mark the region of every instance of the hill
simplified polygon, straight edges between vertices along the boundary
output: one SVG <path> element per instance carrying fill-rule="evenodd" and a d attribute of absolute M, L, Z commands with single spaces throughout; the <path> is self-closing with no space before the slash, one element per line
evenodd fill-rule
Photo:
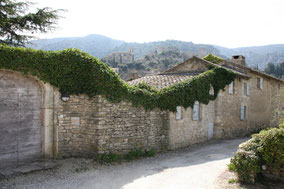
<path fill-rule="evenodd" d="M 126 42 L 124 42 L 124 41 L 112 39 L 102 35 L 93 34 L 85 37 L 74 37 L 58 38 L 50 39 L 36 40 L 31 42 L 34 44 L 27 46 L 29 47 L 37 49 L 48 50 L 62 50 L 68 48 L 77 48 L 92 55 L 96 57 L 101 58 L 112 52 L 114 48 L 121 45 Z"/>
<path fill-rule="evenodd" d="M 77 48 L 101 59 L 112 52 L 128 52 L 130 48 L 134 48 L 134 53 L 135 61 L 139 60 L 141 63 L 140 59 L 145 60 L 145 56 L 150 55 L 152 56 L 155 51 L 162 51 L 165 49 L 175 48 L 182 54 L 183 58 L 175 60 L 172 59 L 172 54 L 170 60 L 174 62 L 181 61 L 185 58 L 194 55 L 201 57 L 211 53 L 226 59 L 230 59 L 232 55 L 241 54 L 245 56 L 247 65 L 251 67 L 257 67 L 263 70 L 269 62 L 275 64 L 284 62 L 284 44 L 250 47 L 232 48 L 232 49 L 215 45 L 199 44 L 195 44 L 191 42 L 187 42 L 174 40 L 159 41 L 146 43 L 128 43 L 124 41 L 112 39 L 102 35 L 93 34 L 85 37 L 79 37 L 59 38 L 40 40 L 33 41 L 34 45 L 28 46 L 36 49 L 49 50 L 62 50 L 68 48 Z M 159 65 L 157 69 L 162 68 Z M 157 55 L 154 59 L 158 59 Z"/>

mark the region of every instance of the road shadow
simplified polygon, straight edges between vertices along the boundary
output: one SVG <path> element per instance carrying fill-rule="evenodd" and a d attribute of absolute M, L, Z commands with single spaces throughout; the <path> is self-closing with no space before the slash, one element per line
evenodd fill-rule
<path fill-rule="evenodd" d="M 187 168 L 193 166 L 200 166 L 207 163 L 232 158 L 237 149 L 239 144 L 249 139 L 247 138 L 238 138 L 240 139 L 226 140 L 213 140 L 203 143 L 194 145 L 184 148 L 159 154 L 154 157 L 141 159 L 129 162 L 125 162 L 108 165 L 101 165 L 95 164 L 90 161 L 83 166 L 87 168 L 79 172 L 73 171 L 81 168 L 75 165 L 76 159 L 68 160 L 63 160 L 61 166 L 51 172 L 47 172 L 50 176 L 47 181 L 45 171 L 28 174 L 23 178 L 12 177 L 4 182 L 2 182 L 3 186 L 9 186 L 9 183 L 16 183 L 19 189 L 23 186 L 30 188 L 58 188 L 62 189 L 66 188 L 80 188 L 117 189 L 122 188 L 140 179 L 156 175 L 168 170 L 180 168 Z M 37 178 L 35 182 L 31 181 L 31 185 L 27 186 L 26 181 L 34 179 L 35 176 Z M 64 171 L 64 166 L 70 166 L 70 168 Z M 65 163 L 69 161 L 69 165 Z"/>

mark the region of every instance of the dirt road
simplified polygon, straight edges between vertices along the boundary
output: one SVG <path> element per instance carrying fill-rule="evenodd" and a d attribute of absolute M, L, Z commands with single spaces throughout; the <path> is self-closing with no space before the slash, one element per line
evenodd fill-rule
<path fill-rule="evenodd" d="M 0 181 L 0 188 L 45 188 L 76 189 L 80 188 L 85 189 L 93 188 L 98 189 L 116 189 L 120 188 L 129 189 L 168 189 L 199 188 L 203 189 L 220 188 L 218 181 L 218 177 L 227 169 L 227 165 L 240 143 L 248 139 L 244 139 L 225 140 L 219 141 L 215 140 L 202 144 L 196 145 L 192 147 L 186 148 L 157 155 L 151 158 L 147 158 L 130 162 L 124 162 L 120 164 L 110 165 L 102 165 L 94 164 L 90 159 L 68 159 L 59 161 L 60 166 L 56 169 L 36 172 L 24 175 L 13 177 Z"/>

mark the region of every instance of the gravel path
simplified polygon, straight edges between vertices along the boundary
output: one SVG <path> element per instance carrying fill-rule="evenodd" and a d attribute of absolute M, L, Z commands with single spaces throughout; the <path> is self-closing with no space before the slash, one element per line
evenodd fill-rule
<path fill-rule="evenodd" d="M 224 173 L 230 160 L 237 148 L 239 144 L 248 138 L 243 139 L 225 140 L 220 141 L 214 140 L 209 142 L 178 150 L 165 153 L 159 154 L 154 157 L 142 159 L 130 162 L 124 162 L 119 164 L 109 165 L 101 165 L 95 164 L 89 159 L 74 159 L 58 160 L 60 166 L 55 169 L 35 172 L 24 175 L 15 176 L 8 179 L 0 180 L 0 188 L 17 188 L 38 189 L 42 188 L 79 189 L 79 188 L 86 189 L 90 188 L 101 189 L 116 189 L 120 188 L 131 189 L 150 189 L 171 188 L 175 189 L 190 188 L 209 188 L 220 188 L 218 181 L 218 177 Z"/>

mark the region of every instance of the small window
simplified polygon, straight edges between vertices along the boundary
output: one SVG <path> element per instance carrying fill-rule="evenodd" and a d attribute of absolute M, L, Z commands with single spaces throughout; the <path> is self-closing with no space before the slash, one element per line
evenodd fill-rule
<path fill-rule="evenodd" d="M 246 106 L 241 106 L 240 113 L 240 120 L 246 120 L 246 116 L 247 108 Z"/>
<path fill-rule="evenodd" d="M 210 95 L 214 95 L 214 89 L 211 84 L 209 92 Z"/>
<path fill-rule="evenodd" d="M 247 97 L 248 96 L 250 95 L 250 91 L 248 90 L 250 90 L 249 85 L 250 84 L 244 83 L 244 93 Z"/>
<path fill-rule="evenodd" d="M 198 101 L 197 100 L 194 104 L 192 111 L 192 120 L 200 120 L 200 105 Z"/>
<path fill-rule="evenodd" d="M 182 113 L 181 106 L 177 106 L 176 109 L 176 119 L 178 120 L 182 119 Z"/>
<path fill-rule="evenodd" d="M 278 90 L 282 89 L 281 88 L 281 83 L 278 83 Z"/>
<path fill-rule="evenodd" d="M 232 81 L 229 85 L 228 93 L 231 94 L 233 94 L 234 90 L 233 92 L 234 84 Z"/>
<path fill-rule="evenodd" d="M 262 89 L 263 89 L 263 78 L 259 78 L 258 76 L 257 81 L 257 88 Z"/>

